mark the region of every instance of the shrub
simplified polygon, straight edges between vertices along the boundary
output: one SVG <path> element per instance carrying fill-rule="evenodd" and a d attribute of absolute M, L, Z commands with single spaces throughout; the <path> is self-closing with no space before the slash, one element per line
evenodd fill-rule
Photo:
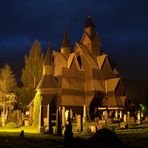
<path fill-rule="evenodd" d="M 6 127 L 9 128 L 18 128 L 20 126 L 18 125 L 14 122 L 10 122 L 6 124 Z"/>
<path fill-rule="evenodd" d="M 38 90 L 34 98 L 34 102 L 33 115 L 33 126 L 38 126 L 39 122 L 39 118 L 40 108 L 42 97 L 39 91 Z"/>

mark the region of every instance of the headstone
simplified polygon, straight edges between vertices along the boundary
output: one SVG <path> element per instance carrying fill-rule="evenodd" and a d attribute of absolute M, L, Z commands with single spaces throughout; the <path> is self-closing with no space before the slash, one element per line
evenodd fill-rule
<path fill-rule="evenodd" d="M 136 123 L 139 124 L 141 124 L 141 112 L 139 110 L 137 114 L 137 119 Z"/>
<path fill-rule="evenodd" d="M 120 114 L 118 115 L 120 115 L 120 119 L 122 119 L 122 110 L 120 110 Z"/>
<path fill-rule="evenodd" d="M 144 114 L 145 113 L 141 112 L 141 120 L 145 119 L 144 118 Z"/>
<path fill-rule="evenodd" d="M 123 117 L 123 122 L 126 123 L 127 123 L 127 115 L 125 113 Z"/>
<path fill-rule="evenodd" d="M 120 129 L 124 129 L 128 128 L 128 124 L 124 122 L 120 122 L 119 127 Z"/>
<path fill-rule="evenodd" d="M 83 123 L 85 123 L 87 119 L 87 115 L 86 114 L 87 110 L 86 109 L 86 105 L 84 103 L 83 110 Z"/>
<path fill-rule="evenodd" d="M 62 110 L 62 125 L 64 128 L 66 123 L 65 114 L 65 107 L 63 107 Z"/>
<path fill-rule="evenodd" d="M 107 121 L 107 126 L 110 126 L 112 122 L 112 120 L 113 119 L 109 118 L 105 121 Z"/>
<path fill-rule="evenodd" d="M 105 120 L 99 120 L 98 123 L 98 128 L 106 128 L 107 126 L 107 121 Z"/>
<path fill-rule="evenodd" d="M 91 126 L 89 127 L 91 132 L 92 133 L 96 133 L 97 129 L 97 127 L 95 126 Z"/>
<path fill-rule="evenodd" d="M 135 118 L 132 116 L 131 115 L 130 121 L 130 125 L 135 125 Z"/>
<path fill-rule="evenodd" d="M 71 108 L 70 110 L 70 119 L 74 118 L 73 117 L 73 112 Z"/>
<path fill-rule="evenodd" d="M 127 124 L 130 124 L 130 112 L 128 110 L 127 115 Z"/>
<path fill-rule="evenodd" d="M 118 110 L 116 110 L 115 113 L 115 118 L 118 118 Z"/>
<path fill-rule="evenodd" d="M 66 110 L 65 113 L 65 118 L 67 122 L 68 118 L 69 110 Z"/>
<path fill-rule="evenodd" d="M 107 111 L 103 111 L 102 116 L 102 120 L 107 120 L 108 119 L 108 115 Z"/>
<path fill-rule="evenodd" d="M 77 131 L 82 132 L 83 130 L 82 119 L 81 115 L 77 115 Z"/>

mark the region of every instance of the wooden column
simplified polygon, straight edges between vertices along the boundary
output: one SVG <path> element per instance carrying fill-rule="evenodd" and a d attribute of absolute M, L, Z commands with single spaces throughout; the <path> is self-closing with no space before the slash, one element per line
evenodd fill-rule
<path fill-rule="evenodd" d="M 42 102 L 40 106 L 39 119 L 39 125 L 38 130 L 39 128 L 39 133 L 44 133 L 44 122 L 43 111 L 43 107 Z"/>
<path fill-rule="evenodd" d="M 60 113 L 59 109 L 57 109 L 56 114 L 56 133 L 54 133 L 58 136 L 62 136 L 62 131 L 61 124 Z"/>
<path fill-rule="evenodd" d="M 53 132 L 52 125 L 51 118 L 50 105 L 48 103 L 47 108 L 47 132 L 50 134 L 54 133 Z"/>
<path fill-rule="evenodd" d="M 83 110 L 83 122 L 84 124 L 87 120 L 87 109 L 85 104 L 84 103 Z"/>

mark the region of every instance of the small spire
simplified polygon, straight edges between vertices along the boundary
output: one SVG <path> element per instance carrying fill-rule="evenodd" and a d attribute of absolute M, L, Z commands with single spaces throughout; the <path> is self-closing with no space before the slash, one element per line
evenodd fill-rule
<path fill-rule="evenodd" d="M 66 31 L 65 30 L 64 36 L 62 41 L 61 48 L 68 47 L 70 47 L 69 42 L 68 35 Z"/>
<path fill-rule="evenodd" d="M 90 27 L 91 27 L 95 28 L 91 14 L 90 9 L 89 11 L 86 24 L 85 27 L 85 28 Z"/>
<path fill-rule="evenodd" d="M 52 55 L 50 49 L 51 49 L 50 46 L 50 42 L 48 42 L 47 52 L 46 53 L 44 61 L 44 65 L 52 65 Z"/>

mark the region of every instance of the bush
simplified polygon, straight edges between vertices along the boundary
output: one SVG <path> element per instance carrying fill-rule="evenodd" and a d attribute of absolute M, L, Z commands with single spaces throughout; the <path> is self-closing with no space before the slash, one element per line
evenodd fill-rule
<path fill-rule="evenodd" d="M 37 127 L 39 123 L 39 119 L 40 107 L 42 99 L 42 97 L 39 91 L 38 90 L 34 98 L 34 102 L 33 115 L 33 126 Z"/>
<path fill-rule="evenodd" d="M 20 126 L 18 125 L 17 124 L 13 122 L 10 122 L 6 124 L 6 127 L 9 128 L 18 128 Z"/>

